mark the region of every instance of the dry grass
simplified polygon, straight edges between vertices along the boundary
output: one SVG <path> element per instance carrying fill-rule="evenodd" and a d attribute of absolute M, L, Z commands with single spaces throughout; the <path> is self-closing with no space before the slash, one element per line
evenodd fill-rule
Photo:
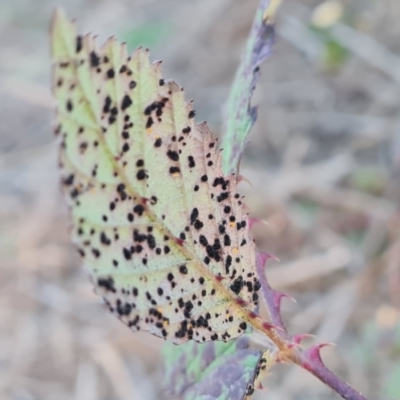
<path fill-rule="evenodd" d="M 399 32 L 400 3 L 396 0 L 346 2 L 347 18 L 357 29 L 338 24 L 332 34 L 335 41 L 348 50 L 348 57 L 332 72 L 321 61 L 324 48 L 307 28 L 313 8 L 321 2 L 286 0 L 278 20 L 278 43 L 275 54 L 263 69 L 263 77 L 255 96 L 260 114 L 243 162 L 242 172 L 254 185 L 241 184 L 252 213 L 268 221 L 253 228 L 260 248 L 276 255 L 282 262 L 272 262 L 267 270 L 274 287 L 288 291 L 299 303 L 284 305 L 285 317 L 292 333 L 312 332 L 319 340 L 338 343 L 336 347 L 322 352 L 327 363 L 371 398 L 388 399 L 387 380 L 400 362 L 400 256 L 400 184 L 400 89 Z M 149 31 L 163 30 L 163 37 L 154 44 L 153 54 L 165 60 L 166 76 L 173 76 L 196 101 L 199 118 L 208 119 L 216 132 L 220 132 L 221 112 L 256 5 L 256 1 L 224 0 L 199 0 L 184 3 L 176 0 L 57 1 L 30 1 L 0 2 L 0 353 L 0 398 L 17 400 L 92 400 L 115 399 L 131 400 L 164 398 L 162 388 L 161 341 L 140 333 L 135 335 L 102 309 L 69 243 L 65 205 L 58 191 L 55 148 L 51 131 L 53 112 L 49 90 L 48 25 L 52 10 L 58 4 L 64 5 L 71 16 L 79 17 L 81 28 L 99 32 L 101 39 L 112 33 L 123 34 L 134 28 L 148 40 Z M 270 388 L 258 398 L 279 399 L 331 399 L 338 398 L 314 379 L 298 369 L 282 367 L 265 382 Z"/>

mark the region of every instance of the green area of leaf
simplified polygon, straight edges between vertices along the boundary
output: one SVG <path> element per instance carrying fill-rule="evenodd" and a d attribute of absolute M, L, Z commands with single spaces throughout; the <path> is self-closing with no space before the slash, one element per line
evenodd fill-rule
<path fill-rule="evenodd" d="M 201 344 L 190 342 L 177 346 L 167 342 L 163 347 L 163 352 L 166 369 L 166 382 L 172 395 L 186 400 L 197 399 L 229 400 L 242 398 L 248 383 L 252 383 L 254 379 L 254 372 L 260 357 L 260 352 L 248 349 L 245 338 L 226 342 L 210 342 L 206 344 Z M 228 371 L 240 377 L 240 381 L 222 380 L 220 375 Z M 226 369 L 230 364 L 230 368 Z"/>
<path fill-rule="evenodd" d="M 147 23 L 126 31 L 120 34 L 119 37 L 122 41 L 126 42 L 128 51 L 129 53 L 136 49 L 137 47 L 141 46 L 146 47 L 153 48 L 163 42 L 166 42 L 170 37 L 172 31 L 172 27 L 169 23 L 151 22 L 147 22 Z"/>

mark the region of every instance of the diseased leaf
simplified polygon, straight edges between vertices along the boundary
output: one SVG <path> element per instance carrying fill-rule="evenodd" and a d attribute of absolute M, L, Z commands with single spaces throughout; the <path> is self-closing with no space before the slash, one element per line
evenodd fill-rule
<path fill-rule="evenodd" d="M 249 232 L 248 220 L 237 191 L 235 175 L 224 176 L 221 170 L 221 160 L 216 141 L 205 123 L 195 125 L 192 103 L 185 103 L 183 91 L 176 83 L 162 79 L 160 62 L 151 64 L 147 50 L 139 48 L 129 58 L 124 47 L 111 37 L 100 50 L 91 35 L 77 36 L 75 27 L 61 12 L 57 12 L 52 26 L 53 88 L 57 103 L 58 132 L 61 141 L 60 158 L 63 188 L 71 210 L 74 241 L 92 278 L 98 294 L 103 297 L 111 311 L 134 330 L 145 330 L 178 343 L 193 339 L 200 342 L 211 340 L 228 340 L 243 334 L 251 318 L 261 326 L 262 322 L 253 312 L 257 304 L 259 285 L 255 269 L 255 247 Z"/>
<path fill-rule="evenodd" d="M 261 351 L 249 349 L 247 334 L 239 338 L 226 343 L 218 342 L 211 342 L 199 345 L 193 341 L 179 346 L 168 343 L 164 345 L 164 356 L 166 364 L 166 374 L 165 379 L 168 384 L 168 390 L 172 398 L 190 400 L 194 399 L 211 400 L 241 400 L 245 398 L 250 399 L 254 389 L 255 381 L 262 370 L 266 369 L 270 361 Z"/>

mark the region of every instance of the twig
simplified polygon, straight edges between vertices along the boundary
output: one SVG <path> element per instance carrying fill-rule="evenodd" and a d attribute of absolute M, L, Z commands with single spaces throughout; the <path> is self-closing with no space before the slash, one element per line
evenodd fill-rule
<path fill-rule="evenodd" d="M 306 350 L 302 350 L 299 345 L 302 340 L 309 335 L 302 334 L 290 337 L 287 332 L 280 313 L 280 304 L 283 297 L 289 297 L 286 294 L 274 291 L 269 285 L 264 272 L 264 265 L 269 256 L 259 252 L 257 259 L 257 272 L 258 272 L 262 291 L 272 323 L 276 329 L 275 333 L 279 336 L 281 340 L 286 342 L 289 350 L 280 356 L 283 361 L 290 361 L 307 370 L 338 393 L 342 397 L 347 400 L 368 400 L 364 396 L 353 388 L 346 382 L 336 375 L 325 366 L 320 355 L 320 349 L 330 344 L 328 343 L 321 343 L 313 346 Z"/>

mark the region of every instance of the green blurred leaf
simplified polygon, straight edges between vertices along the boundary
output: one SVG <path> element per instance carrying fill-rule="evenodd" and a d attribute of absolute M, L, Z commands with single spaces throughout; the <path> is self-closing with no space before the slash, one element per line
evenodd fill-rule
<path fill-rule="evenodd" d="M 160 43 L 168 40 L 172 31 L 172 27 L 169 23 L 149 22 L 135 28 L 129 30 L 119 35 L 119 37 L 122 41 L 126 42 L 127 46 L 128 52 L 131 52 L 140 46 L 149 47 L 153 48 Z"/>
<path fill-rule="evenodd" d="M 257 368 L 262 352 L 248 348 L 248 336 L 243 336 L 236 340 L 232 340 L 226 343 L 216 341 L 202 344 L 190 342 L 177 346 L 167 342 L 163 348 L 166 371 L 165 379 L 168 389 L 173 397 L 188 400 L 194 399 L 221 400 L 239 400 L 243 399 L 247 386 L 253 384 L 257 376 Z M 270 365 L 270 359 L 266 363 Z"/>

